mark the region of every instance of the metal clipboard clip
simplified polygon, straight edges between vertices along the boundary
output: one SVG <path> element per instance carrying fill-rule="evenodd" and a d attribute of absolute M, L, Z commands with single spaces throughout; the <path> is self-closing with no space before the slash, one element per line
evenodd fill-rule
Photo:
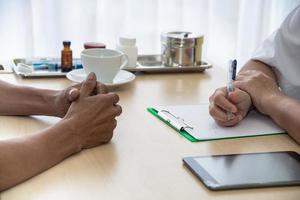
<path fill-rule="evenodd" d="M 179 117 L 167 110 L 161 110 L 159 111 L 158 111 L 157 115 L 174 127 L 179 130 L 181 131 L 187 129 L 193 129 L 195 128 L 185 122 L 184 119 Z"/>

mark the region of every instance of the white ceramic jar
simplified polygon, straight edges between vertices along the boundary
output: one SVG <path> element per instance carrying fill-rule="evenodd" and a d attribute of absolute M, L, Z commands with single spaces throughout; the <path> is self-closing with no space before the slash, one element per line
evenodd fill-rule
<path fill-rule="evenodd" d="M 136 67 L 137 61 L 138 50 L 136 44 L 136 38 L 131 37 L 127 36 L 122 36 L 119 38 L 119 42 L 117 45 L 117 50 L 121 51 L 122 52 L 128 56 L 128 63 L 126 67 L 131 68 L 132 68 Z"/>

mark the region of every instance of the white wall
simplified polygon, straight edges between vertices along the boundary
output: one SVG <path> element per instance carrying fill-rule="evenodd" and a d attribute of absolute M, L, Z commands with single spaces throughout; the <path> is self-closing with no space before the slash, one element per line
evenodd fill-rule
<path fill-rule="evenodd" d="M 261 41 L 277 28 L 291 10 L 300 4 L 300 0 L 0 0 L 0 58 L 43 56 L 59 56 L 62 45 L 62 40 L 71 40 L 74 55 L 78 56 L 85 41 L 98 41 L 106 43 L 109 48 L 114 48 L 120 34 L 130 34 L 136 37 L 138 42 L 139 52 L 143 54 L 152 54 L 160 52 L 160 33 L 164 31 L 177 30 L 185 30 L 205 35 L 204 57 L 216 65 L 224 66 L 229 58 L 238 58 L 240 65 L 246 61 Z"/>

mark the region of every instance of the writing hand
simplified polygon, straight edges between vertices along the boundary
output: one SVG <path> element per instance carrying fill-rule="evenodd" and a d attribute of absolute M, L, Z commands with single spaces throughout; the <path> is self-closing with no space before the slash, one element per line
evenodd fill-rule
<path fill-rule="evenodd" d="M 227 95 L 227 91 L 225 87 L 221 87 L 223 88 L 218 88 L 214 93 L 209 99 L 210 103 L 209 108 L 209 112 L 210 114 L 219 125 L 224 126 L 233 126 L 239 123 L 247 114 L 252 104 L 251 99 L 248 93 L 237 88 L 232 92 L 229 93 L 228 98 Z M 228 120 L 227 112 L 229 112 L 233 113 L 232 118 Z"/>

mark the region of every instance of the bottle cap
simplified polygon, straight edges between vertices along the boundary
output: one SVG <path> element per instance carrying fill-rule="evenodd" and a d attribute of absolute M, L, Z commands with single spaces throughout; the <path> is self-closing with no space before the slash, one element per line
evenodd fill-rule
<path fill-rule="evenodd" d="M 63 45 L 67 45 L 70 46 L 71 45 L 71 41 L 63 41 Z"/>
<path fill-rule="evenodd" d="M 84 42 L 84 47 L 85 49 L 98 48 L 106 48 L 106 45 L 102 43 L 92 42 L 86 42 L 85 44 Z"/>
<path fill-rule="evenodd" d="M 136 38 L 125 36 L 121 36 L 119 39 L 119 41 L 120 45 L 129 46 L 135 46 L 136 42 Z"/>

